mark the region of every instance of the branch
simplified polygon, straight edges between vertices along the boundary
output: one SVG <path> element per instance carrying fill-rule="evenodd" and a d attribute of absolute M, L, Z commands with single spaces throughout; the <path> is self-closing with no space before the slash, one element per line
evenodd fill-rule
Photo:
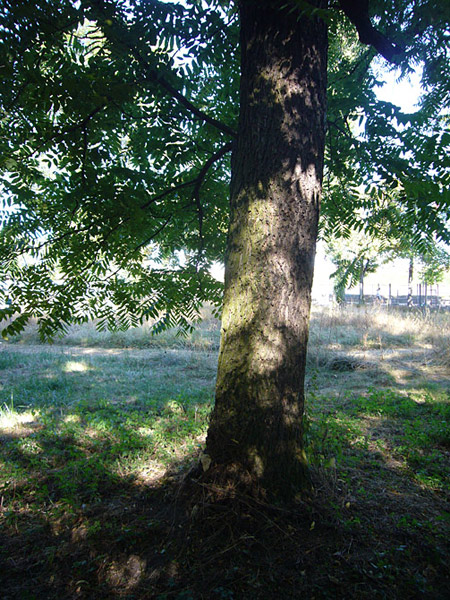
<path fill-rule="evenodd" d="M 70 236 L 85 232 L 88 232 L 91 227 L 90 223 L 87 225 L 85 225 L 76 229 L 71 229 L 55 237 L 49 239 L 41 243 L 36 246 L 31 245 L 31 244 L 24 248 L 20 252 L 20 256 L 27 253 L 34 252 L 38 252 L 45 247 L 58 242 Z"/>
<path fill-rule="evenodd" d="M 81 178 L 83 183 L 85 184 L 87 180 L 86 173 L 86 162 L 88 149 L 88 145 L 87 126 L 85 125 L 82 130 L 83 136 L 83 140 L 82 161 L 82 165 Z M 74 215 L 77 210 L 78 201 L 77 199 L 77 204 L 74 210 Z"/>
<path fill-rule="evenodd" d="M 72 125 L 58 132 L 53 133 L 50 137 L 45 140 L 34 150 L 29 154 L 27 158 L 31 158 L 42 150 L 45 146 L 51 142 L 56 141 L 62 139 L 69 133 L 71 133 L 79 129 L 85 130 L 88 124 L 93 117 L 103 109 L 107 105 L 104 103 L 99 105 L 95 108 L 84 118 L 79 122 Z"/>
<path fill-rule="evenodd" d="M 175 191 L 195 185 L 191 199 L 196 201 L 199 217 L 199 225 L 200 239 L 202 240 L 203 211 L 200 202 L 199 193 L 204 180 L 209 170 L 215 162 L 219 160 L 233 148 L 233 142 L 229 142 L 212 155 L 205 163 L 195 178 L 189 181 L 175 185 L 165 190 L 140 206 L 141 210 L 147 208 L 155 202 L 162 199 Z M 44 242 L 35 247 L 28 246 L 22 252 L 37 251 L 48 245 L 62 240 L 67 237 L 81 233 L 88 232 L 91 227 L 91 222 L 89 224 L 79 228 L 66 231 L 58 236 Z M 163 224 L 141 243 L 126 254 L 121 264 L 122 264 L 134 253 L 150 242 L 153 239 L 166 227 L 172 218 L 170 215 Z M 128 216 L 126 217 L 121 217 L 117 223 L 103 236 L 98 245 L 99 250 L 104 246 L 108 237 L 115 231 L 132 219 Z M 92 114 L 92 112 L 83 122 L 85 126 Z M 92 268 L 94 261 L 87 266 L 87 269 Z M 72 217 L 77 210 L 77 204 L 72 213 Z M 122 267 L 121 265 L 118 270 L 113 273 L 114 276 Z M 81 125 L 77 123 L 77 128 Z"/>
<path fill-rule="evenodd" d="M 203 248 L 203 208 L 200 201 L 200 189 L 208 172 L 212 165 L 223 157 L 227 153 L 233 149 L 233 142 L 230 142 L 225 145 L 208 159 L 200 171 L 197 177 L 194 181 L 195 185 L 193 192 L 192 197 L 196 204 L 198 213 L 200 245 L 200 252 Z"/>
<path fill-rule="evenodd" d="M 145 203 L 139 206 L 142 209 L 148 208 L 152 204 L 178 190 L 194 185 L 196 181 L 196 179 L 188 181 L 170 187 L 159 194 L 153 197 Z"/>
<path fill-rule="evenodd" d="M 211 125 L 220 131 L 233 137 L 237 136 L 236 132 L 230 127 L 205 113 L 197 107 L 178 90 L 174 87 L 154 68 L 149 63 L 142 55 L 136 46 L 127 40 L 127 32 L 124 26 L 120 24 L 114 14 L 107 14 L 104 3 L 100 0 L 85 0 L 85 2 L 96 13 L 101 15 L 104 22 L 108 22 L 108 37 L 112 37 L 109 33 L 112 31 L 118 43 L 123 45 L 131 54 L 142 68 L 149 82 L 160 85 L 164 89 L 190 112 L 200 120 Z M 116 25 L 114 29 L 114 21 Z"/>
<path fill-rule="evenodd" d="M 221 148 L 207 160 L 196 178 L 192 183 L 195 183 L 195 189 L 194 187 L 193 197 L 199 193 L 202 184 L 207 174 L 207 173 L 214 163 L 221 159 L 223 156 L 232 150 L 234 143 L 230 141 Z"/>
<path fill-rule="evenodd" d="M 105 282 L 114 277 L 124 266 L 128 258 L 145 246 L 164 230 L 164 228 L 168 225 L 172 218 L 171 214 L 161 225 L 157 230 L 156 230 L 142 242 L 136 246 L 124 256 L 118 268 L 107 276 L 101 280 Z"/>
<path fill-rule="evenodd" d="M 30 83 L 29 81 L 25 81 L 19 88 L 11 101 L 7 106 L 6 104 L 6 111 L 8 112 L 12 110 L 20 98 L 21 95 Z"/>
<path fill-rule="evenodd" d="M 162 76 L 158 74 L 156 70 L 152 69 L 148 63 L 140 54 L 136 48 L 127 45 L 127 46 L 131 53 L 147 74 L 148 81 L 161 85 L 170 95 L 176 99 L 195 116 L 201 120 L 211 125 L 220 131 L 234 138 L 237 136 L 237 133 L 230 127 L 205 113 L 199 109 L 180 92 L 175 88 L 166 80 Z"/>
<path fill-rule="evenodd" d="M 330 126 L 332 126 L 345 136 L 348 139 L 355 143 L 356 146 L 359 143 L 357 139 L 350 134 L 352 133 L 350 133 L 341 127 L 333 120 L 328 119 L 327 122 Z"/>
<path fill-rule="evenodd" d="M 175 191 L 195 185 L 191 199 L 195 199 L 199 213 L 199 232 L 202 243 L 202 234 L 203 212 L 200 202 L 199 193 L 203 182 L 209 170 L 215 162 L 219 160 L 233 148 L 233 142 L 229 142 L 221 148 L 206 161 L 196 178 L 192 180 L 175 185 L 165 190 L 144 204 L 139 207 L 142 209 L 148 208 L 153 203 L 169 195 Z M 159 234 L 168 224 L 172 218 L 170 215 L 163 224 L 147 238 L 126 255 L 122 262 L 126 261 L 131 255 L 147 244 Z M 125 223 L 130 220 L 130 217 L 124 217 L 115 227 L 114 226 L 102 240 L 103 245 L 107 237 L 115 230 Z M 121 266 L 113 275 L 119 271 Z"/>
<path fill-rule="evenodd" d="M 197 176 L 193 179 L 170 187 L 140 206 L 141 209 L 145 209 L 155 202 L 178 190 L 186 188 L 186 187 L 195 186 L 192 196 L 193 200 L 196 194 L 198 195 L 200 188 L 207 173 L 213 164 L 222 158 L 227 153 L 232 150 L 233 142 L 228 142 L 207 160 Z"/>
<path fill-rule="evenodd" d="M 339 0 L 341 9 L 355 26 L 358 32 L 361 43 L 372 46 L 387 60 L 395 64 L 399 64 L 404 55 L 404 50 L 399 46 L 393 43 L 372 25 L 369 15 L 369 0 Z"/>

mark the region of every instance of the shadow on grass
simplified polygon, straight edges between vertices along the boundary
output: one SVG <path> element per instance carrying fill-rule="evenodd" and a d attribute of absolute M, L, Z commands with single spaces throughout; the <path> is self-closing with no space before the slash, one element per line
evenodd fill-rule
<path fill-rule="evenodd" d="M 172 353 L 170 362 L 155 396 L 147 392 L 133 399 L 132 382 L 149 366 L 148 357 L 127 361 L 126 393 L 112 399 L 74 400 L 73 389 L 89 383 L 89 399 L 101 370 L 71 371 L 62 382 L 42 368 L 25 374 L 30 379 L 27 397 L 21 397 L 21 408 L 10 410 L 17 424 L 0 432 L 0 461 L 3 483 L 0 488 L 0 571 L 2 600 L 111 599 L 117 598 L 167 600 L 341 598 L 361 599 L 448 598 L 448 518 L 443 490 L 436 490 L 432 478 L 448 470 L 448 406 L 423 398 L 372 389 L 365 397 L 344 396 L 336 401 L 317 397 L 308 434 L 316 490 L 291 506 L 272 506 L 201 481 L 182 480 L 198 455 L 198 440 L 206 428 L 207 392 L 185 392 L 186 371 L 194 369 L 189 360 L 180 363 Z M 62 355 L 58 369 L 79 368 Z M 4 368 L 18 369 L 17 360 L 5 358 Z M 104 379 L 113 378 L 105 363 Z"/>
<path fill-rule="evenodd" d="M 408 471 L 408 477 L 422 485 L 438 490 L 450 490 L 450 472 L 450 392 L 443 393 L 439 399 L 427 393 L 412 393 L 408 395 L 394 390 L 370 388 L 365 395 L 348 394 L 333 402 L 313 396 L 309 405 L 312 431 L 308 434 L 315 452 L 320 455 L 338 456 L 343 446 L 369 451 L 373 458 L 380 457 L 388 462 L 401 464 L 404 471 Z"/>
<path fill-rule="evenodd" d="M 3 430 L 1 438 L 0 460 L 3 468 L 10 476 L 0 489 L 1 499 L 0 519 L 2 540 L 0 550 L 2 599 L 96 598 L 123 597 L 139 586 L 149 573 L 155 578 L 163 577 L 167 562 L 164 550 L 172 525 L 174 506 L 170 498 L 173 486 L 172 477 L 192 459 L 193 453 L 180 460 L 170 456 L 171 475 L 162 476 L 163 467 L 152 485 L 145 484 L 136 473 L 136 465 L 151 461 L 159 441 L 171 437 L 173 430 L 172 418 L 181 427 L 187 420 L 181 404 L 174 406 L 167 402 L 152 419 L 154 439 L 138 430 L 135 412 L 121 410 L 104 402 L 99 405 L 75 406 L 63 413 L 53 410 L 26 422 L 26 429 L 20 432 Z M 194 420 L 183 433 L 196 433 Z M 140 415 L 145 425 L 145 415 Z"/>
<path fill-rule="evenodd" d="M 150 483 L 121 472 L 120 460 L 142 458 L 148 440 L 123 413 L 120 423 L 113 406 L 98 407 L 98 423 L 108 427 L 90 448 L 78 430 L 61 429 L 64 418 L 49 421 L 51 431 L 38 419 L 31 428 L 33 444 L 20 446 L 11 434 L 4 434 L 0 459 L 3 465 L 23 474 L 2 489 L 2 539 L 0 554 L 3 569 L 2 600 L 104 598 L 203 600 L 211 599 L 346 598 L 360 599 L 446 598 L 450 581 L 445 569 L 450 557 L 446 543 L 444 500 L 420 486 L 369 446 L 359 447 L 348 423 L 335 420 L 333 434 L 341 446 L 337 468 L 314 467 L 315 491 L 292 505 L 270 505 L 184 476 L 197 457 L 195 451 L 186 452 L 184 457 L 168 461 L 169 471 Z M 329 458 L 334 449 L 323 442 L 322 450 Z M 370 407 L 355 405 L 355 413 L 371 411 Z M 408 417 L 414 419 L 420 414 L 408 406 Z"/>

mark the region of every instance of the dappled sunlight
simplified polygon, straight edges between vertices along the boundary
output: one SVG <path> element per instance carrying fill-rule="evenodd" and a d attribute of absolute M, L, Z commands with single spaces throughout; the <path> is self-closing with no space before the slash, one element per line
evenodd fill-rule
<path fill-rule="evenodd" d="M 353 454 L 358 456 L 359 470 L 366 463 L 374 478 L 378 477 L 378 470 L 385 467 L 400 478 L 406 477 L 422 489 L 434 492 L 443 492 L 448 489 L 450 437 L 448 423 L 450 416 L 449 395 L 445 404 L 426 391 L 409 393 L 392 390 L 379 390 L 372 388 L 360 395 L 348 393 L 340 402 L 324 403 L 316 398 L 311 399 L 308 410 L 315 435 L 310 446 L 311 455 L 324 461 L 329 455 L 345 462 Z M 405 480 L 401 485 L 407 485 Z"/>
<path fill-rule="evenodd" d="M 63 371 L 67 373 L 84 372 L 91 370 L 92 370 L 92 367 L 84 362 L 80 361 L 67 361 L 63 367 Z"/>
<path fill-rule="evenodd" d="M 163 478 L 167 471 L 167 467 L 160 462 L 150 460 L 147 464 L 137 468 L 134 472 L 138 484 L 154 485 Z"/>
<path fill-rule="evenodd" d="M 94 427 L 90 426 L 84 428 L 83 435 L 92 440 L 101 439 L 107 439 L 107 434 L 109 429 L 105 422 L 99 421 Z M 83 424 L 81 418 L 77 422 L 72 420 L 68 422 L 73 423 Z"/>
<path fill-rule="evenodd" d="M 139 588 L 143 580 L 161 570 L 162 576 L 177 576 L 175 566 L 154 566 L 154 552 L 132 550 L 127 544 L 139 545 L 138 538 L 152 540 L 153 493 L 167 484 L 167 473 L 175 474 L 183 471 L 198 454 L 198 443 L 204 441 L 207 411 L 196 403 L 191 407 L 185 398 L 184 404 L 172 399 L 161 407 L 161 417 L 152 412 L 138 411 L 126 404 L 119 407 L 103 402 L 89 404 L 84 403 L 57 411 L 41 411 L 40 415 L 31 413 L 13 414 L 7 424 L 12 432 L 2 442 L 0 457 L 1 472 L 0 487 L 0 519 L 9 551 L 20 557 L 21 565 L 26 564 L 30 555 L 39 567 L 39 574 L 51 568 L 50 589 L 53 584 L 53 574 L 65 569 L 64 565 L 69 563 L 71 571 L 67 584 L 76 596 L 96 585 L 103 586 L 108 597 L 129 593 Z M 33 420 L 40 422 L 34 438 L 23 437 L 20 426 Z M 165 508 L 167 502 L 156 499 L 155 506 Z M 48 583 L 35 574 L 46 591 Z M 139 422 L 147 423 L 142 428 L 136 427 Z M 87 573 L 85 565 L 91 565 Z M 22 540 L 17 546 L 15 540 Z"/>
<path fill-rule="evenodd" d="M 77 424 L 81 423 L 81 419 L 80 415 L 73 414 L 69 414 L 63 418 L 63 422 L 66 423 L 72 423 Z"/>
<path fill-rule="evenodd" d="M 29 437 L 23 437 L 19 442 L 18 446 L 25 456 L 35 456 L 43 454 L 45 448 L 37 440 Z M 17 434 L 20 432 L 16 431 L 15 433 Z"/>
<path fill-rule="evenodd" d="M 258 537 L 253 531 L 241 541 L 241 527 L 231 540 L 222 530 L 222 506 L 214 507 L 214 518 L 204 516 L 212 503 L 208 497 L 187 509 L 182 504 L 174 527 L 176 508 L 168 508 L 172 498 L 179 502 L 180 481 L 198 462 L 205 440 L 216 366 L 216 355 L 177 348 L 122 349 L 39 346 L 30 353 L 25 345 L 3 346 L 2 394 L 5 401 L 13 395 L 18 407 L 13 412 L 21 417 L 0 430 L 0 514 L 6 535 L 7 553 L 46 589 L 50 576 L 61 577 L 73 587 L 60 593 L 75 597 L 90 594 L 99 585 L 107 597 L 180 590 L 187 575 L 172 546 L 177 533 L 182 539 L 181 547 L 202 555 L 201 562 L 212 560 L 202 528 L 211 523 L 221 561 L 229 555 L 228 548 Z M 329 520 L 344 530 L 346 558 L 349 535 L 356 546 L 359 533 L 374 522 L 376 543 L 380 545 L 379 536 L 397 536 L 396 547 L 427 529 L 437 545 L 442 525 L 438 518 L 442 511 L 448 460 L 448 369 L 432 360 L 431 340 L 403 334 L 394 338 L 388 330 L 370 329 L 370 313 L 362 327 L 356 316 L 343 315 L 325 327 L 314 317 L 309 362 L 307 453 L 315 484 L 315 494 L 321 494 L 337 506 Z M 314 536 L 325 527 L 322 540 L 329 539 L 330 527 L 322 523 L 323 517 L 315 514 L 300 537 L 302 544 L 316 544 Z M 250 459 L 264 471 L 264 458 L 257 449 Z M 267 526 L 260 522 L 262 506 L 258 505 L 256 531 Z M 161 526 L 160 511 L 168 511 L 167 525 Z M 200 527 L 198 543 L 187 539 Z M 181 587 L 164 587 L 167 580 L 175 582 Z M 360 548 L 354 550 L 355 561 L 360 561 Z M 89 366 L 91 370 L 78 370 L 80 364 Z M 249 548 L 247 556 L 261 555 Z M 282 525 L 276 518 L 275 529 Z"/>
<path fill-rule="evenodd" d="M 7 432 L 15 431 L 19 435 L 31 431 L 31 429 L 25 426 L 36 422 L 39 416 L 39 411 L 37 410 L 21 412 L 17 412 L 16 410 L 5 407 L 3 408 L 0 407 L 0 431 Z"/>
<path fill-rule="evenodd" d="M 121 560 L 114 560 L 106 567 L 105 580 L 114 588 L 121 588 L 125 590 L 131 590 L 137 587 L 141 580 L 145 572 L 147 564 L 146 560 L 141 558 L 135 554 L 132 555 Z"/>
<path fill-rule="evenodd" d="M 96 356 L 100 355 L 111 356 L 120 356 L 130 351 L 126 349 L 114 348 L 105 348 L 101 347 L 97 348 L 85 348 L 81 347 L 79 348 L 71 348 L 71 351 L 75 354 L 81 355 Z"/>
<path fill-rule="evenodd" d="M 68 361 L 83 362 L 79 354 L 46 353 L 45 366 L 36 354 L 36 371 L 14 347 L 11 353 L 22 367 L 35 387 L 22 387 L 19 401 L 39 406 L 38 410 L 12 411 L 20 418 L 7 430 L 0 430 L 0 515 L 4 544 L 12 576 L 21 577 L 24 571 L 43 597 L 50 597 L 57 588 L 61 597 L 95 597 L 119 598 L 123 596 L 150 597 L 182 593 L 189 577 L 196 581 L 216 562 L 220 573 L 226 568 L 233 574 L 238 563 L 246 573 L 254 556 L 260 569 L 261 548 L 278 548 L 279 540 L 258 537 L 270 527 L 279 535 L 286 531 L 280 547 L 291 544 L 283 560 L 287 565 L 292 558 L 292 576 L 300 570 L 299 562 L 311 558 L 311 565 L 317 564 L 317 553 L 342 533 L 343 542 L 332 551 L 359 565 L 362 553 L 374 553 L 373 544 L 414 547 L 414 539 L 426 529 L 435 549 L 442 531 L 441 513 L 448 437 L 447 416 L 448 395 L 439 386 L 438 391 L 368 388 L 390 363 L 385 356 L 365 354 L 372 367 L 345 372 L 329 371 L 329 359 L 318 369 L 318 385 L 329 375 L 335 387 L 348 385 L 338 398 L 322 396 L 316 388 L 307 408 L 314 408 L 307 434 L 308 454 L 314 479 L 314 507 L 319 500 L 328 508 L 306 513 L 306 527 L 298 529 L 291 521 L 283 524 L 279 507 L 272 507 L 267 518 L 263 504 L 255 504 L 254 528 L 249 530 L 250 498 L 244 497 L 241 509 L 226 514 L 239 515 L 236 529 L 229 532 L 223 516 L 226 504 L 236 489 L 222 490 L 220 503 L 212 501 L 207 487 L 201 487 L 195 501 L 183 496 L 181 481 L 196 464 L 205 441 L 211 394 L 199 393 L 199 376 L 214 381 L 214 359 L 206 366 L 207 355 L 147 351 L 111 357 L 90 356 L 94 370 L 68 373 L 63 370 Z M 359 536 L 373 525 L 374 531 L 367 548 L 360 547 Z M 94 386 L 76 397 L 72 391 L 92 378 Z M 392 354 L 400 367 L 406 355 L 395 348 Z M 205 571 L 192 573 L 191 564 L 207 565 Z M 293 514 L 304 515 L 304 501 L 295 507 Z M 3 370 L 3 382 L 8 396 L 8 370 Z M 357 396 L 356 387 L 366 380 L 365 391 Z M 243 550 L 238 561 L 231 560 L 235 549 Z M 95 395 L 103 380 L 111 385 Z M 142 391 L 138 389 L 140 380 L 148 383 Z M 426 565 L 431 555 L 424 546 Z M 66 382 L 76 380 L 73 390 Z M 424 363 L 421 353 L 415 364 Z"/>
<path fill-rule="evenodd" d="M 143 436 L 150 436 L 154 434 L 155 433 L 155 429 L 150 427 L 139 427 L 137 430 L 138 433 Z"/>

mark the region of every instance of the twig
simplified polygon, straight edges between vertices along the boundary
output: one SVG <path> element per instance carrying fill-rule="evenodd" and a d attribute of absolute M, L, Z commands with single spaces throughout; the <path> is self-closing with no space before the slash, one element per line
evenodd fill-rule
<path fill-rule="evenodd" d="M 125 256 L 121 261 L 121 263 L 117 269 L 112 273 L 100 281 L 105 282 L 112 278 L 122 269 L 124 264 L 129 257 L 136 252 L 146 245 L 158 235 L 168 224 L 172 218 L 172 215 L 170 215 L 163 224 L 148 237 L 142 242 L 135 247 L 129 252 Z M 88 268 L 92 267 L 92 263 Z"/>
<path fill-rule="evenodd" d="M 233 149 L 233 142 L 230 142 L 225 145 L 208 159 L 200 171 L 195 181 L 195 186 L 193 191 L 192 198 L 194 200 L 197 207 L 199 226 L 200 252 L 201 253 L 203 249 L 203 216 L 204 218 L 203 208 L 200 199 L 200 189 L 208 172 L 212 165 L 223 157 L 227 153 Z"/>
<path fill-rule="evenodd" d="M 106 106 L 106 104 L 102 103 L 95 108 L 84 118 L 80 122 L 76 123 L 69 127 L 60 131 L 55 133 L 45 140 L 32 152 L 28 156 L 29 159 L 38 153 L 49 143 L 57 140 L 65 136 L 70 133 L 79 129 L 85 129 L 90 120 Z"/>

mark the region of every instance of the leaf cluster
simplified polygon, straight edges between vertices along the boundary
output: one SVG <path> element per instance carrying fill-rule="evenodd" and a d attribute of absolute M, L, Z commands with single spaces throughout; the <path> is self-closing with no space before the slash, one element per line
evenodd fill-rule
<path fill-rule="evenodd" d="M 219 305 L 221 285 L 208 274 L 211 262 L 222 256 L 226 232 L 227 187 L 231 133 L 236 119 L 237 43 L 230 31 L 233 16 L 224 4 L 191 2 L 185 6 L 159 2 L 54 2 L 42 0 L 35 2 L 6 3 L 1 13 L 0 28 L 7 33 L 0 50 L 5 65 L 1 99 L 1 190 L 3 202 L 0 248 L 4 307 L 0 317 L 17 317 L 6 329 L 7 334 L 19 332 L 31 315 L 37 318 L 44 338 L 73 320 L 97 318 L 100 326 L 128 327 L 146 318 L 157 319 L 156 331 L 163 326 L 187 327 L 207 299 Z"/>

